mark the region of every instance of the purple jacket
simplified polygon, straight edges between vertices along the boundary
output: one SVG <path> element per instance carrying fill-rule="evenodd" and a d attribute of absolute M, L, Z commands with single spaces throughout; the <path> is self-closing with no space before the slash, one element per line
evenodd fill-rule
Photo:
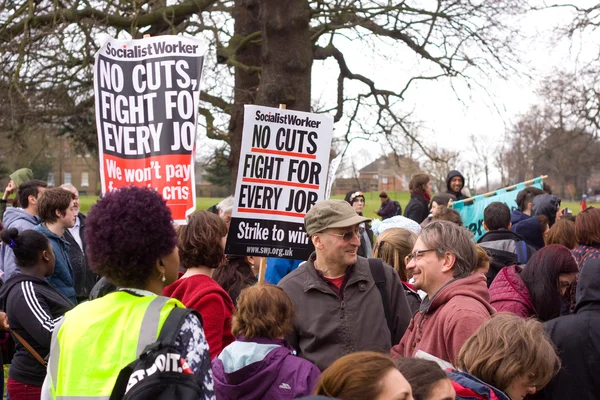
<path fill-rule="evenodd" d="M 284 340 L 272 340 L 260 338 L 254 338 L 250 341 L 241 336 L 236 341 L 225 347 L 219 356 L 212 360 L 212 364 L 215 394 L 217 400 L 266 400 L 291 399 L 311 395 L 320 375 L 319 369 L 308 361 L 295 356 L 294 351 Z"/>

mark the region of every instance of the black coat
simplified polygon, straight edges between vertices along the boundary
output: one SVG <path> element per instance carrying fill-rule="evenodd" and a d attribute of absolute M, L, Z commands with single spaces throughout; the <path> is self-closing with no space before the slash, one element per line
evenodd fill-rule
<path fill-rule="evenodd" d="M 91 271 L 87 262 L 86 251 L 86 244 L 84 236 L 85 224 L 86 216 L 79 212 L 78 216 L 80 221 L 80 235 L 83 246 L 83 250 L 79 245 L 69 230 L 65 230 L 64 238 L 70 243 L 69 252 L 69 259 L 73 268 L 74 282 L 74 287 L 76 296 L 79 302 L 88 298 L 92 289 L 98 280 L 98 276 Z"/>
<path fill-rule="evenodd" d="M 598 368 L 600 364 L 600 259 L 591 259 L 585 263 L 579 277 L 577 292 L 577 301 L 574 314 L 560 317 L 549 321 L 545 323 L 546 328 L 559 353 L 562 363 L 562 367 L 560 371 L 540 394 L 539 398 L 543 399 L 570 400 L 586 400 L 597 399 L 600 392 L 600 379 L 598 375 Z"/>
<path fill-rule="evenodd" d="M 404 217 L 408 218 L 420 224 L 427 218 L 429 214 L 428 202 L 422 195 L 418 194 L 411 194 L 411 198 L 408 204 L 405 209 L 404 213 Z"/>

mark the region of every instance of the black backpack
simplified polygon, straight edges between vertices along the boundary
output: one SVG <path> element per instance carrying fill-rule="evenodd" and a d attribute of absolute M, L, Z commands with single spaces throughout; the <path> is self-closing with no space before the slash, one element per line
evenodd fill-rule
<path fill-rule="evenodd" d="M 376 286 L 380 293 L 382 301 L 386 322 L 390 332 L 392 341 L 392 344 L 394 344 L 395 333 L 389 295 L 388 297 L 386 282 L 385 272 L 382 260 L 377 258 L 369 258 L 368 261 Z"/>
<path fill-rule="evenodd" d="M 193 312 L 202 323 L 201 316 L 194 310 L 179 308 L 174 308 L 168 316 L 156 341 L 146 346 L 139 357 L 120 371 L 109 400 L 130 400 L 153 399 L 158 400 L 175 399 L 182 400 L 204 398 L 203 392 L 182 354 L 175 349 L 175 341 L 187 316 Z"/>

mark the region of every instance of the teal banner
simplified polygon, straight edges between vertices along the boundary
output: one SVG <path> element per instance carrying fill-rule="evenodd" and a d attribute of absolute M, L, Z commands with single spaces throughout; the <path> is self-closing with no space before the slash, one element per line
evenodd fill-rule
<path fill-rule="evenodd" d="M 476 241 L 486 233 L 483 227 L 484 211 L 487 206 L 493 202 L 501 202 L 506 204 L 512 211 L 518 209 L 516 201 L 517 194 L 526 187 L 531 186 L 541 189 L 543 188 L 542 176 L 531 181 L 525 182 L 495 191 L 493 195 L 479 195 L 467 200 L 463 200 L 455 202 L 450 207 L 454 209 L 461 215 L 464 226 L 468 228 L 474 235 L 474 241 Z"/>

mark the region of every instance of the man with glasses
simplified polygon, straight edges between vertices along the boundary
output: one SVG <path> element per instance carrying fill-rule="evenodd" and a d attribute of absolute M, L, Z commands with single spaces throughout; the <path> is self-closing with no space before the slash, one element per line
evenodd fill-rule
<path fill-rule="evenodd" d="M 413 285 L 414 289 L 424 291 L 427 295 L 411 322 L 400 343 L 392 348 L 391 354 L 395 357 L 412 357 L 419 356 L 418 352 L 423 352 L 453 364 L 460 349 L 464 343 L 495 311 L 490 304 L 485 275 L 473 272 L 477 262 L 476 249 L 468 230 L 448 221 L 433 221 L 422 230 L 413 248 L 413 252 L 405 258 L 407 270 L 411 271 L 414 280 Z"/>
<path fill-rule="evenodd" d="M 306 262 L 281 280 L 279 284 L 295 303 L 296 311 L 293 333 L 286 339 L 298 351 L 297 355 L 311 361 L 323 370 L 341 356 L 355 352 L 368 350 L 386 352 L 399 341 L 407 327 L 411 314 L 402 285 L 396 272 L 389 266 L 378 260 L 370 260 L 356 255 L 360 244 L 359 225 L 370 220 L 357 214 L 351 205 L 342 200 L 326 200 L 318 203 L 309 210 L 304 219 L 306 231 L 315 247 L 315 251 Z"/>

